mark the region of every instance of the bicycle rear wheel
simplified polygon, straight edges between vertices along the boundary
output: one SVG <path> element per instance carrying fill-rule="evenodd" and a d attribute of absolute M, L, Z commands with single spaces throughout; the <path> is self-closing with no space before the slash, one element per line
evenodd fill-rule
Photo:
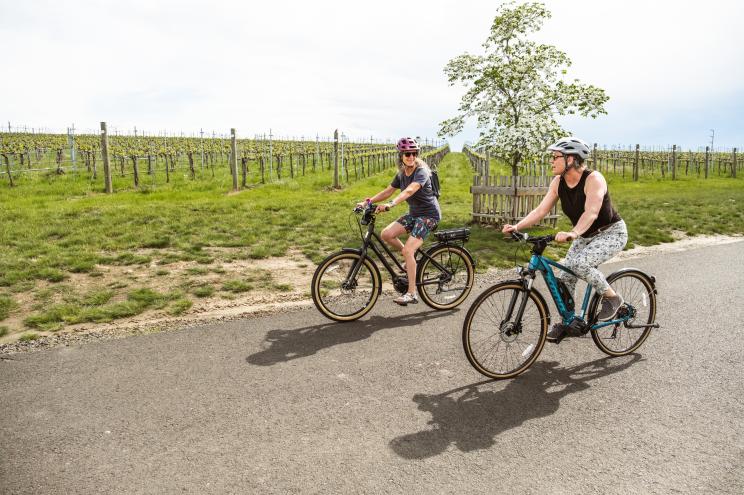
<path fill-rule="evenodd" d="M 592 338 L 599 349 L 611 356 L 622 356 L 632 353 L 642 345 L 651 332 L 651 327 L 632 328 L 627 325 L 640 325 L 654 323 L 656 314 L 656 295 L 653 283 L 645 273 L 635 270 L 629 271 L 627 270 L 611 274 L 607 279 L 613 289 L 622 296 L 625 302 L 618 312 L 620 317 L 625 312 L 630 312 L 631 316 L 627 322 L 591 330 Z M 601 297 L 594 297 L 589 311 L 590 321 L 596 321 L 595 317 Z"/>
<path fill-rule="evenodd" d="M 350 277 L 352 270 L 360 261 L 361 254 L 347 251 L 334 253 L 326 258 L 317 268 L 311 283 L 311 293 L 313 301 L 318 310 L 330 319 L 337 321 L 350 321 L 358 319 L 371 310 L 378 298 L 381 284 L 379 272 L 372 261 L 368 258 L 364 258 L 355 277 Z"/>
<path fill-rule="evenodd" d="M 479 296 L 469 310 L 463 325 L 463 344 L 466 356 L 473 367 L 483 375 L 496 379 L 512 378 L 525 371 L 538 357 L 545 343 L 548 323 L 548 312 L 544 300 L 534 290 L 525 295 L 521 281 L 506 281 L 491 287 Z M 529 297 L 521 321 L 514 321 L 519 304 L 524 296 Z M 510 307 L 513 308 L 509 319 L 506 318 Z"/>
<path fill-rule="evenodd" d="M 424 258 L 417 272 L 417 285 L 420 297 L 427 305 L 435 309 L 444 310 L 456 307 L 466 299 L 472 289 L 474 278 L 474 267 L 470 257 L 464 249 L 458 246 L 440 245 L 426 252 L 431 258 Z"/>

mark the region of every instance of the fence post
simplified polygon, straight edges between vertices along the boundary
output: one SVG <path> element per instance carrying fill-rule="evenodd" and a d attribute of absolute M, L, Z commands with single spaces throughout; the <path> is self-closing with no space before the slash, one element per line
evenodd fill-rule
<path fill-rule="evenodd" d="M 101 150 L 104 168 L 105 193 L 113 193 L 112 182 L 110 165 L 109 158 L 109 153 L 108 138 L 106 122 L 101 122 Z"/>
<path fill-rule="evenodd" d="M 72 127 L 67 129 L 68 137 L 68 143 L 70 150 L 70 156 L 72 164 L 73 172 L 75 173 L 77 172 L 76 165 L 76 155 L 75 151 L 74 132 L 74 123 Z"/>
<path fill-rule="evenodd" d="M 639 179 L 639 161 L 640 145 L 636 143 L 633 170 L 633 181 L 638 181 Z"/>
<path fill-rule="evenodd" d="M 708 178 L 709 168 L 709 157 L 710 147 L 706 145 L 705 156 L 705 169 L 704 178 L 706 179 Z"/>
<path fill-rule="evenodd" d="M 671 163 L 672 171 L 672 179 L 675 180 L 676 178 L 676 153 L 677 145 L 675 144 L 672 149 Z"/>
<path fill-rule="evenodd" d="M 593 143 L 592 156 L 592 163 L 594 170 L 599 170 L 597 160 L 597 143 Z"/>
<path fill-rule="evenodd" d="M 735 178 L 737 177 L 737 148 L 733 148 L 732 167 L 732 177 Z"/>
<path fill-rule="evenodd" d="M 334 132 L 334 162 L 333 185 L 334 189 L 339 187 L 338 179 L 339 181 L 338 156 L 338 145 L 339 145 L 338 141 L 339 137 L 338 130 L 337 128 Z"/>
<path fill-rule="evenodd" d="M 485 155 L 485 161 L 484 174 L 487 178 L 490 174 L 490 151 L 486 148 Z"/>
<path fill-rule="evenodd" d="M 231 127 L 231 150 L 230 167 L 232 175 L 233 183 L 233 191 L 238 191 L 237 161 L 236 129 Z"/>

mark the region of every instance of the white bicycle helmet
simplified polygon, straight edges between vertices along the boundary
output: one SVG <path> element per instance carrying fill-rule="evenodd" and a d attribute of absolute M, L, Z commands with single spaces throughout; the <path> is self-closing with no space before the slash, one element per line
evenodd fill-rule
<path fill-rule="evenodd" d="M 590 157 L 590 147 L 582 140 L 575 137 L 564 137 L 559 140 L 548 148 L 549 151 L 557 151 L 566 155 L 574 155 L 579 156 L 583 161 Z"/>

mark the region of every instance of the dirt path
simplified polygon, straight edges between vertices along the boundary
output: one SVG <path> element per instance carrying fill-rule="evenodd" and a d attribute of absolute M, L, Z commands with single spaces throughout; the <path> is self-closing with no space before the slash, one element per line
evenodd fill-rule
<path fill-rule="evenodd" d="M 219 274 L 223 279 L 231 273 L 244 275 L 249 273 L 262 279 L 257 288 L 244 294 L 229 294 L 225 297 L 196 298 L 193 306 L 181 316 L 170 316 L 164 311 L 149 311 L 133 317 L 100 324 L 88 323 L 68 326 L 57 332 L 39 332 L 39 339 L 19 342 L 20 332 L 0 338 L 0 355 L 63 345 L 69 345 L 104 339 L 122 338 L 126 336 L 164 331 L 218 321 L 225 321 L 244 317 L 291 311 L 312 306 L 309 289 L 315 266 L 300 254 L 294 253 L 287 257 L 258 260 L 238 260 L 225 266 L 224 270 L 230 272 Z M 675 242 L 651 246 L 641 246 L 623 252 L 609 262 L 623 261 L 663 253 L 677 252 L 740 241 L 744 237 L 719 235 L 687 237 L 679 233 Z M 106 275 L 107 279 L 126 278 L 137 281 L 149 278 L 150 285 L 157 289 L 164 289 L 174 282 L 174 276 L 195 269 L 192 265 L 183 264 L 169 267 L 173 277 L 154 277 L 143 268 L 120 267 L 114 268 Z M 497 279 L 512 270 L 493 269 L 477 277 L 479 283 Z M 208 273 L 197 273 L 199 279 L 191 283 L 207 283 L 216 276 Z M 17 312 L 11 322 L 17 325 L 22 317 Z M 81 276 L 79 281 L 73 281 L 79 287 L 85 283 L 85 276 Z M 266 283 L 272 280 L 276 283 Z"/>

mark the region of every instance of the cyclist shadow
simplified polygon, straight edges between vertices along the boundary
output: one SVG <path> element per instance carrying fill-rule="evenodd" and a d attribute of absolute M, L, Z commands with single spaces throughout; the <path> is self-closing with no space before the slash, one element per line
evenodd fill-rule
<path fill-rule="evenodd" d="M 268 346 L 263 350 L 247 357 L 246 361 L 251 364 L 262 366 L 270 366 L 275 364 L 309 356 L 314 354 L 321 350 L 337 345 L 355 342 L 368 338 L 375 332 L 386 329 L 415 325 L 425 321 L 429 322 L 433 319 L 451 315 L 460 310 L 455 309 L 447 311 L 438 311 L 432 310 L 418 313 L 392 317 L 374 316 L 367 319 L 343 323 L 326 323 L 298 329 L 286 330 L 272 330 L 267 333 L 265 342 Z"/>
<path fill-rule="evenodd" d="M 389 445 L 399 456 L 409 459 L 422 459 L 441 454 L 452 444 L 461 451 L 467 452 L 489 448 L 495 444 L 495 438 L 505 431 L 519 426 L 526 421 L 551 415 L 558 410 L 562 397 L 590 388 L 588 382 L 624 370 L 642 359 L 640 355 L 635 354 L 620 358 L 603 358 L 569 368 L 559 368 L 557 362 L 552 361 L 535 363 L 529 371 L 519 377 L 508 382 L 502 390 L 485 389 L 480 391 L 478 386 L 495 383 L 491 379 L 433 395 L 417 394 L 412 398 L 418 405 L 418 409 L 432 413 L 431 428 L 418 432 L 401 436 L 392 440 Z"/>

